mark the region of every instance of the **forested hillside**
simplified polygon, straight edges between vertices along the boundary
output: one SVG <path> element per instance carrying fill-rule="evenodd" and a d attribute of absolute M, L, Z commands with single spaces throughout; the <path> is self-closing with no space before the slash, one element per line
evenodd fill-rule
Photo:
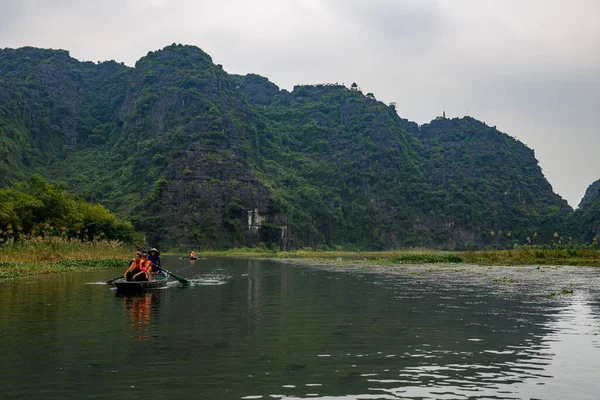
<path fill-rule="evenodd" d="M 172 45 L 141 58 L 132 69 L 114 61 L 97 64 L 77 61 L 64 51 L 27 48 L 0 50 L 0 186 L 17 182 L 37 172 L 49 179 L 67 182 L 68 189 L 129 219 L 150 243 L 167 248 L 179 247 L 224 248 L 262 244 L 283 248 L 345 248 L 378 249 L 418 246 L 450 248 L 501 247 L 552 240 L 572 211 L 545 180 L 531 149 L 511 137 L 472 118 L 454 119 L 439 118 L 421 127 L 398 116 L 394 106 L 381 103 L 372 95 L 336 84 L 295 87 L 290 93 L 258 75 L 232 76 L 197 47 Z"/>
<path fill-rule="evenodd" d="M 581 243 L 591 243 L 595 246 L 598 245 L 600 230 L 600 179 L 589 186 L 577 210 L 569 215 L 566 222 L 564 232 L 573 241 Z"/>

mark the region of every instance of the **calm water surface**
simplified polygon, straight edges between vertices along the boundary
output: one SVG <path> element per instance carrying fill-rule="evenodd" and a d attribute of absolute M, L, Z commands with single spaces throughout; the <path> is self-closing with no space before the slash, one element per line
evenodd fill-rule
<path fill-rule="evenodd" d="M 600 318 L 599 271 L 595 268 L 519 269 L 477 274 L 453 269 L 396 274 L 334 271 L 255 260 L 208 259 L 191 262 L 172 257 L 164 259 L 167 268 L 194 281 L 191 288 L 181 288 L 176 282 L 166 289 L 139 296 L 122 297 L 102 282 L 120 274 L 121 270 L 51 276 L 0 283 L 0 336 L 3 345 L 0 367 L 0 399 L 140 398 L 151 399 L 379 399 L 424 398 L 447 399 L 485 398 L 600 399 Z M 549 295 L 549 287 L 573 289 L 573 294 Z"/>

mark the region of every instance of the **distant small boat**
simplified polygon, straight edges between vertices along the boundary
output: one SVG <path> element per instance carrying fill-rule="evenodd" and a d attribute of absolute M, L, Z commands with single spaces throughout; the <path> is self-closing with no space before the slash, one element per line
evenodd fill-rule
<path fill-rule="evenodd" d="M 197 260 L 198 257 L 196 256 L 188 256 L 188 259 L 191 260 Z"/>
<path fill-rule="evenodd" d="M 158 289 L 162 288 L 166 286 L 168 282 L 168 276 L 161 275 L 155 275 L 153 280 L 145 281 L 128 281 L 124 278 L 121 278 L 114 281 L 114 285 L 117 287 L 117 291 L 121 293 L 137 293 L 142 292 L 147 290 Z"/>

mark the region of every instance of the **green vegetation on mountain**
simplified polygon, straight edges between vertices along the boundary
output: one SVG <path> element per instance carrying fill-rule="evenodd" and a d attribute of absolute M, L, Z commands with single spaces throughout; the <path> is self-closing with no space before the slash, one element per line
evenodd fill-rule
<path fill-rule="evenodd" d="M 565 215 L 572 210 L 566 202 L 553 193 L 552 188 L 543 175 L 532 150 L 515 139 L 470 117 L 452 120 L 439 118 L 421 127 L 419 131 L 422 153 L 432 190 L 430 214 L 443 219 L 434 235 L 439 234 L 456 243 L 477 243 L 478 238 L 484 237 L 488 243 L 496 247 L 511 247 L 516 244 L 535 244 L 550 243 L 555 232 L 560 231 Z M 453 228 L 440 233 L 440 226 L 446 225 Z"/>
<path fill-rule="evenodd" d="M 242 76 L 228 74 L 205 53 L 192 46 L 172 45 L 141 58 L 133 69 L 111 61 L 99 64 L 75 61 L 66 52 L 28 48 L 0 50 L 0 184 L 6 186 L 39 172 L 48 179 L 65 181 L 69 190 L 92 202 L 100 202 L 121 217 L 128 218 L 150 243 L 167 248 L 226 248 L 261 245 L 273 248 L 317 248 L 384 249 L 414 246 L 460 249 L 550 243 L 572 210 L 551 188 L 541 172 L 532 150 L 511 137 L 472 118 L 452 119 L 439 118 L 421 127 L 399 117 L 395 109 L 356 89 L 334 84 L 295 87 L 291 93 L 254 74 Z"/>
<path fill-rule="evenodd" d="M 595 248 L 598 245 L 600 229 L 600 179 L 589 186 L 579 206 L 579 208 L 569 215 L 565 224 L 564 234 L 570 242 L 581 243 L 592 243 Z"/>

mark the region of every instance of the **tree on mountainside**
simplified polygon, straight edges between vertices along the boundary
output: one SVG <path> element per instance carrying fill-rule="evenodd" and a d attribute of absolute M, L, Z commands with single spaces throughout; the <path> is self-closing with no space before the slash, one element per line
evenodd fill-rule
<path fill-rule="evenodd" d="M 34 237 L 59 236 L 89 240 L 99 239 L 118 240 L 129 243 L 134 241 L 134 229 L 128 222 L 121 221 L 100 204 L 91 204 L 78 197 L 65 192 L 65 183 L 50 184 L 46 182 L 40 175 L 33 175 L 29 179 L 10 188 L 0 189 L 0 241 L 4 242 L 10 239 L 16 240 Z"/>

